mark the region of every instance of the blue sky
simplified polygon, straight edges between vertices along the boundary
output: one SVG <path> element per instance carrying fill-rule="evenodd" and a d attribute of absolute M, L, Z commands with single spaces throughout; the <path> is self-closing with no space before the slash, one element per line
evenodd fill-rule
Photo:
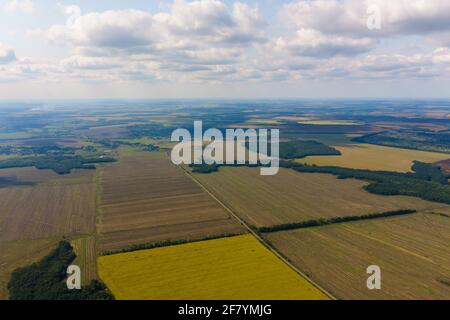
<path fill-rule="evenodd" d="M 450 0 L 297 0 L 229 1 L 211 0 L 131 1 L 107 0 L 94 1 L 0 0 L 0 99 L 89 98 L 302 98 L 363 97 L 377 98 L 404 97 L 448 98 L 450 83 Z M 371 30 L 366 26 L 369 18 L 378 18 L 380 29 Z M 377 11 L 366 11 L 374 6 Z"/>

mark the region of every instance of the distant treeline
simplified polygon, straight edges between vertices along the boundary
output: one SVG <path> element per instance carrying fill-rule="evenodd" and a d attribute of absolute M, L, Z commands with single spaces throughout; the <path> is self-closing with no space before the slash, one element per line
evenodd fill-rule
<path fill-rule="evenodd" d="M 193 240 L 188 239 L 172 240 L 168 240 L 152 243 L 147 243 L 135 245 L 131 245 L 127 247 L 118 250 L 114 250 L 108 251 L 103 253 L 104 256 L 130 252 L 152 249 L 176 245 L 212 240 L 237 236 L 243 233 L 226 233 L 228 234 L 223 234 L 212 236 L 208 236 Z"/>
<path fill-rule="evenodd" d="M 151 144 L 131 143 L 131 142 L 112 140 L 103 139 L 101 140 L 95 141 L 100 144 L 104 147 L 112 149 L 116 149 L 120 147 L 121 146 L 129 146 L 141 149 L 142 150 L 151 152 L 155 151 L 159 151 L 160 149 L 159 147 Z"/>
<path fill-rule="evenodd" d="M 280 150 L 280 159 L 290 159 L 303 158 L 309 156 L 341 155 L 340 151 L 336 150 L 335 148 L 331 147 L 319 142 L 314 141 L 310 141 L 296 140 L 297 141 L 280 142 L 279 146 Z M 194 173 L 208 174 L 209 173 L 217 172 L 221 166 L 232 166 L 237 167 L 241 166 L 250 167 L 260 167 L 264 165 L 252 164 L 247 164 L 239 164 L 229 165 L 225 164 L 221 165 L 217 164 L 207 165 L 208 164 L 194 165 L 196 164 L 190 165 Z M 247 149 L 248 147 L 248 143 L 246 143 Z"/>
<path fill-rule="evenodd" d="M 173 131 L 178 128 L 174 127 L 168 126 L 161 124 L 152 123 L 152 124 L 137 125 L 128 127 L 128 137 L 132 138 L 151 137 L 155 137 L 170 138 Z"/>
<path fill-rule="evenodd" d="M 223 164 L 215 164 L 209 165 L 205 164 L 195 165 L 197 164 L 192 164 L 188 167 L 192 168 L 192 172 L 196 173 L 207 174 L 211 173 L 216 172 L 218 171 L 220 167 L 224 166 L 237 167 L 244 167 L 255 168 L 267 166 L 268 165 L 264 165 L 252 164 L 247 163 L 245 164 L 235 164 L 231 165 Z"/>
<path fill-rule="evenodd" d="M 255 230 L 261 233 L 267 233 L 283 231 L 305 228 L 321 226 L 354 221 L 365 220 L 397 216 L 411 214 L 418 212 L 415 210 L 400 210 L 396 211 L 392 211 L 381 213 L 375 213 L 366 215 L 337 217 L 326 219 L 322 219 L 308 220 L 296 223 L 291 223 L 272 226 L 266 227 L 255 228 Z"/>
<path fill-rule="evenodd" d="M 324 173 L 336 175 L 341 179 L 349 179 L 353 178 L 368 181 L 371 183 L 363 188 L 372 193 L 384 195 L 401 195 L 418 197 L 426 200 L 450 204 L 450 187 L 446 178 L 444 182 L 443 176 L 445 177 L 439 169 L 439 173 L 433 169 L 431 164 L 416 162 L 413 167 L 418 172 L 410 173 L 403 173 L 383 171 L 376 171 L 336 167 L 330 166 L 319 166 L 302 164 L 289 161 L 280 161 L 280 167 L 289 168 L 300 172 L 315 173 Z"/>
<path fill-rule="evenodd" d="M 80 290 L 69 290 L 65 282 L 67 269 L 76 257 L 69 242 L 61 241 L 55 250 L 39 262 L 26 267 L 17 269 L 12 273 L 8 288 L 11 300 L 109 300 L 114 299 L 107 289 L 104 284 L 94 279 L 89 285 L 84 287 Z"/>
<path fill-rule="evenodd" d="M 191 164 L 190 167 L 194 173 L 207 174 L 211 173 L 216 172 L 218 171 L 221 165 L 215 164 L 210 165 L 204 164 L 197 165 L 195 164 Z"/>
<path fill-rule="evenodd" d="M 76 149 L 69 147 L 62 147 L 55 145 L 49 144 L 51 145 L 39 146 L 26 146 L 22 145 L 16 146 L 12 145 L 4 146 L 0 146 L 0 154 L 7 155 L 20 155 L 24 156 L 39 155 L 63 155 L 74 154 Z"/>
<path fill-rule="evenodd" d="M 0 160 L 0 169 L 23 167 L 35 167 L 38 169 L 49 169 L 59 174 L 69 174 L 74 169 L 95 169 L 95 163 L 103 163 L 114 162 L 116 159 L 109 157 L 91 157 L 87 158 L 80 156 L 34 156 L 36 157 L 13 158 Z"/>
<path fill-rule="evenodd" d="M 341 155 L 341 152 L 336 149 L 332 147 L 316 141 L 309 141 L 295 140 L 297 141 L 280 142 L 280 159 L 294 159 L 303 158 L 309 156 L 314 156 Z"/>
<path fill-rule="evenodd" d="M 26 181 L 21 181 L 14 177 L 0 177 L 0 188 L 8 187 L 21 186 L 32 186 L 36 183 L 32 182 Z"/>
<path fill-rule="evenodd" d="M 428 151 L 446 153 L 450 154 L 450 136 L 449 132 L 437 132 L 402 130 L 400 131 L 388 131 L 370 134 L 359 137 L 353 138 L 352 141 L 362 143 L 366 143 L 378 145 L 403 148 L 408 149 Z"/>
<path fill-rule="evenodd" d="M 284 159 L 298 159 L 303 158 L 309 156 L 337 156 L 342 155 L 340 151 L 332 147 L 320 142 L 311 140 L 294 140 L 290 141 L 285 141 L 279 142 L 279 158 Z M 249 143 L 250 142 L 246 141 L 246 146 L 249 150 Z M 269 147 L 268 150 L 272 150 Z M 256 152 L 259 150 L 253 150 Z"/>

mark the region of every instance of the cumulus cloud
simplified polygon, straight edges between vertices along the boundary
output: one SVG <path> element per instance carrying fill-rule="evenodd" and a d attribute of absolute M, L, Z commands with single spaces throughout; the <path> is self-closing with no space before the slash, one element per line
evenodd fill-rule
<path fill-rule="evenodd" d="M 299 28 L 310 28 L 331 34 L 339 34 L 373 36 L 385 36 L 402 35 L 438 33 L 450 30 L 450 2 L 446 0 L 326 0 L 300 0 L 285 4 L 280 12 L 280 18 Z M 367 28 L 368 9 L 372 5 L 379 9 L 382 24 L 380 30 L 372 31 Z"/>
<path fill-rule="evenodd" d="M 432 59 L 433 63 L 438 64 L 450 64 L 450 48 L 444 47 L 439 48 L 435 49 L 432 55 Z"/>
<path fill-rule="evenodd" d="M 62 6 L 61 11 L 69 17 L 64 25 L 54 25 L 45 30 L 34 30 L 31 34 L 44 36 L 52 43 L 65 45 L 73 48 L 74 55 L 61 62 L 65 68 L 80 69 L 100 69 L 117 68 L 117 61 L 122 60 L 123 71 L 125 74 L 125 63 L 129 68 L 138 62 L 149 63 L 166 72 L 195 73 L 205 79 L 209 76 L 228 75 L 234 73 L 238 66 L 245 58 L 246 51 L 250 48 L 263 44 L 268 40 L 265 31 L 267 23 L 260 14 L 258 8 L 239 2 L 229 5 L 217 0 L 198 0 L 192 1 L 176 0 L 167 7 L 166 12 L 152 13 L 141 10 L 111 10 L 83 14 L 78 6 Z M 233 69 L 228 65 L 234 65 Z"/>
<path fill-rule="evenodd" d="M 77 46 L 130 49 L 145 46 L 155 50 L 198 47 L 207 45 L 220 47 L 227 46 L 246 46 L 259 41 L 264 41 L 265 35 L 262 30 L 265 24 L 257 9 L 241 3 L 235 3 L 231 9 L 221 2 L 216 0 L 201 0 L 188 2 L 183 0 L 176 0 L 170 7 L 168 13 L 158 13 L 153 15 L 148 12 L 140 10 L 120 10 L 89 13 L 84 15 L 74 6 L 65 9 L 66 13 L 71 15 L 66 25 L 55 25 L 46 30 L 45 34 L 51 41 L 68 43 Z"/>
<path fill-rule="evenodd" d="M 62 75 L 62 71 L 59 66 L 54 64 L 36 61 L 36 60 L 28 58 L 24 58 L 20 59 L 16 59 L 15 63 L 3 64 L 0 63 L 0 82 L 6 81 L 10 82 L 25 80 L 40 80 L 44 79 L 49 82 L 56 81 L 57 75 Z"/>
<path fill-rule="evenodd" d="M 151 42 L 150 30 L 152 23 L 152 16 L 148 13 L 136 10 L 107 11 L 99 13 L 89 13 L 85 15 L 81 15 L 79 10 L 74 6 L 66 8 L 67 12 L 70 16 L 66 25 L 55 25 L 49 28 L 45 33 L 49 40 L 56 42 L 61 42 L 77 46 L 115 48 L 123 48 L 147 45 Z"/>
<path fill-rule="evenodd" d="M 273 52 L 272 59 L 279 62 L 271 64 L 290 73 L 291 77 L 299 77 L 308 79 L 349 78 L 394 78 L 446 76 L 447 74 L 437 64 L 447 62 L 449 52 L 446 48 L 450 43 L 450 2 L 446 0 L 299 0 L 284 4 L 278 14 L 279 20 L 288 28 L 284 35 L 270 42 L 266 49 Z M 374 54 L 375 49 L 379 49 L 380 44 L 386 46 L 384 38 L 400 39 L 413 35 L 422 37 L 422 41 L 429 39 L 428 43 L 439 43 L 443 47 L 432 52 L 416 54 L 398 53 Z M 370 12 L 369 8 L 374 6 L 379 9 L 381 20 L 381 30 L 369 30 L 367 22 Z M 283 58 L 292 61 L 288 64 L 281 62 Z M 314 61 L 305 63 L 305 57 Z M 311 64 L 315 67 L 308 68 Z"/>
<path fill-rule="evenodd" d="M 288 52 L 294 55 L 303 56 L 307 56 L 319 58 L 328 58 L 336 56 L 353 56 L 370 51 L 374 45 L 374 41 L 368 38 L 356 39 L 345 37 L 328 37 L 318 31 L 310 29 L 302 29 L 297 31 L 294 36 L 287 38 L 279 38 L 275 43 L 275 49 L 281 52 Z"/>
<path fill-rule="evenodd" d="M 62 67 L 67 68 L 79 69 L 90 70 L 109 70 L 115 68 L 120 67 L 121 63 L 100 57 L 94 57 L 76 56 L 72 56 L 61 61 Z"/>
<path fill-rule="evenodd" d="M 8 13 L 12 14 L 18 12 L 29 13 L 33 12 L 34 8 L 32 0 L 12 0 L 7 2 L 4 6 L 4 10 Z"/>
<path fill-rule="evenodd" d="M 34 31 L 35 35 L 46 37 L 53 44 L 66 46 L 69 55 L 61 59 L 60 63 L 40 63 L 36 61 L 15 58 L 14 51 L 0 47 L 0 61 L 3 76 L 32 78 L 42 76 L 54 81 L 70 79 L 88 81 L 130 81 L 187 83 L 257 81 L 296 81 L 300 79 L 379 79 L 447 76 L 450 65 L 450 28 L 449 24 L 450 2 L 446 0 L 300 0 L 284 4 L 279 13 L 280 20 L 272 21 L 272 28 L 268 28 L 268 22 L 262 17 L 258 7 L 238 2 L 234 3 L 216 0 L 175 0 L 155 12 L 131 9 L 111 10 L 85 13 L 76 5 L 60 6 L 61 12 L 68 18 L 65 23 Z M 382 30 L 371 31 L 366 27 L 368 6 L 374 4 L 380 6 L 382 21 Z M 390 39 L 414 39 L 427 44 L 418 48 L 404 49 L 408 45 L 390 47 Z M 287 25 L 276 25 L 281 21 Z M 383 55 L 383 49 L 389 49 Z"/>
<path fill-rule="evenodd" d="M 7 64 L 16 61 L 16 56 L 15 52 L 12 48 L 8 47 L 7 46 L 0 43 L 0 64 Z"/>
<path fill-rule="evenodd" d="M 357 67 L 361 70 L 372 72 L 396 72 L 400 70 L 409 70 L 418 68 L 418 67 L 426 65 L 430 63 L 429 57 L 425 55 L 414 55 L 410 56 L 395 54 L 391 55 L 370 55 L 361 60 L 356 62 Z"/>

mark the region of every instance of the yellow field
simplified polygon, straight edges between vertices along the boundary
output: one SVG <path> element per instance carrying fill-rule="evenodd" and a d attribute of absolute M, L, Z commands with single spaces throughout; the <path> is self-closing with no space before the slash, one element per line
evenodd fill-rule
<path fill-rule="evenodd" d="M 329 165 L 359 169 L 382 170 L 389 171 L 406 172 L 411 171 L 411 167 L 414 160 L 428 163 L 432 163 L 447 159 L 450 157 L 448 154 L 430 152 L 404 149 L 365 144 L 353 144 L 355 145 L 335 146 L 342 154 L 341 156 L 313 156 L 298 160 L 298 162 L 303 163 L 321 165 Z"/>
<path fill-rule="evenodd" d="M 361 125 L 362 123 L 349 120 L 305 120 L 297 122 L 300 124 L 319 125 Z"/>
<path fill-rule="evenodd" d="M 98 262 L 99 275 L 117 299 L 132 300 L 136 299 L 143 300 L 179 300 L 208 299 L 214 300 L 259 299 L 263 300 L 276 299 L 326 299 L 328 297 L 286 265 L 261 244 L 251 235 L 240 236 L 140 251 L 99 257 Z"/>
<path fill-rule="evenodd" d="M 22 132 L 1 133 L 0 134 L 0 139 L 5 139 L 3 140 L 12 139 L 23 139 L 32 137 L 33 135 L 27 132 L 22 131 Z"/>
<path fill-rule="evenodd" d="M 313 120 L 309 117 L 293 116 L 279 116 L 274 118 L 278 120 L 291 121 L 298 121 L 296 122 L 303 121 Z"/>
<path fill-rule="evenodd" d="M 10 159 L 12 158 L 16 158 L 20 157 L 20 155 L 14 154 L 10 155 L 0 155 L 0 160 Z"/>
<path fill-rule="evenodd" d="M 253 118 L 255 119 L 251 119 L 247 121 L 246 122 L 246 123 L 260 125 L 265 125 L 263 124 L 269 125 L 273 125 L 280 124 L 280 122 L 276 120 L 270 119 L 265 119 Z"/>

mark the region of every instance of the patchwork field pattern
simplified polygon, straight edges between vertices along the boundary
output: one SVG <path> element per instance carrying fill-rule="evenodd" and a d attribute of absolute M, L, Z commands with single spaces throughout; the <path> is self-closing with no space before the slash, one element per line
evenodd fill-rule
<path fill-rule="evenodd" d="M 355 145 L 335 146 L 342 154 L 341 156 L 313 156 L 297 160 L 301 163 L 312 164 L 323 166 L 334 166 L 361 169 L 407 172 L 411 171 L 412 164 L 414 160 L 428 163 L 432 163 L 450 158 L 448 154 L 396 148 L 373 145 L 365 144 L 353 144 Z"/>
<path fill-rule="evenodd" d="M 328 298 L 324 294 L 286 265 L 252 236 L 246 235 L 212 240 L 154 249 L 99 257 L 99 276 L 111 290 L 117 299 L 159 299 L 163 300 L 222 299 L 324 299 Z"/>
<path fill-rule="evenodd" d="M 99 226 L 101 250 L 107 251 L 125 248 L 131 245 L 150 243 L 172 240 L 192 240 L 221 235 L 242 233 L 244 229 L 218 204 L 186 175 L 181 169 L 173 165 L 164 153 L 156 153 L 134 152 L 121 157 L 119 162 L 106 166 L 102 176 L 101 217 L 101 222 Z"/>
<path fill-rule="evenodd" d="M 249 224 L 257 227 L 268 226 L 304 221 L 313 219 L 355 215 L 360 215 L 407 209 L 444 211 L 448 206 L 411 197 L 399 196 L 384 196 L 371 194 L 362 189 L 366 182 L 358 180 L 347 180 L 337 179 L 334 175 L 302 173 L 282 168 L 276 176 L 261 176 L 259 168 L 234 167 L 222 167 L 218 172 L 207 174 L 194 174 L 195 178 L 218 198 Z"/>
<path fill-rule="evenodd" d="M 330 293 L 341 299 L 450 299 L 450 252 L 449 248 L 450 238 L 450 218 L 432 214 L 417 214 L 412 216 L 381 219 L 340 224 L 329 226 L 266 234 L 272 245 L 294 264 Z M 382 290 L 368 290 L 366 286 L 367 277 L 366 268 L 371 265 L 381 266 Z"/>

